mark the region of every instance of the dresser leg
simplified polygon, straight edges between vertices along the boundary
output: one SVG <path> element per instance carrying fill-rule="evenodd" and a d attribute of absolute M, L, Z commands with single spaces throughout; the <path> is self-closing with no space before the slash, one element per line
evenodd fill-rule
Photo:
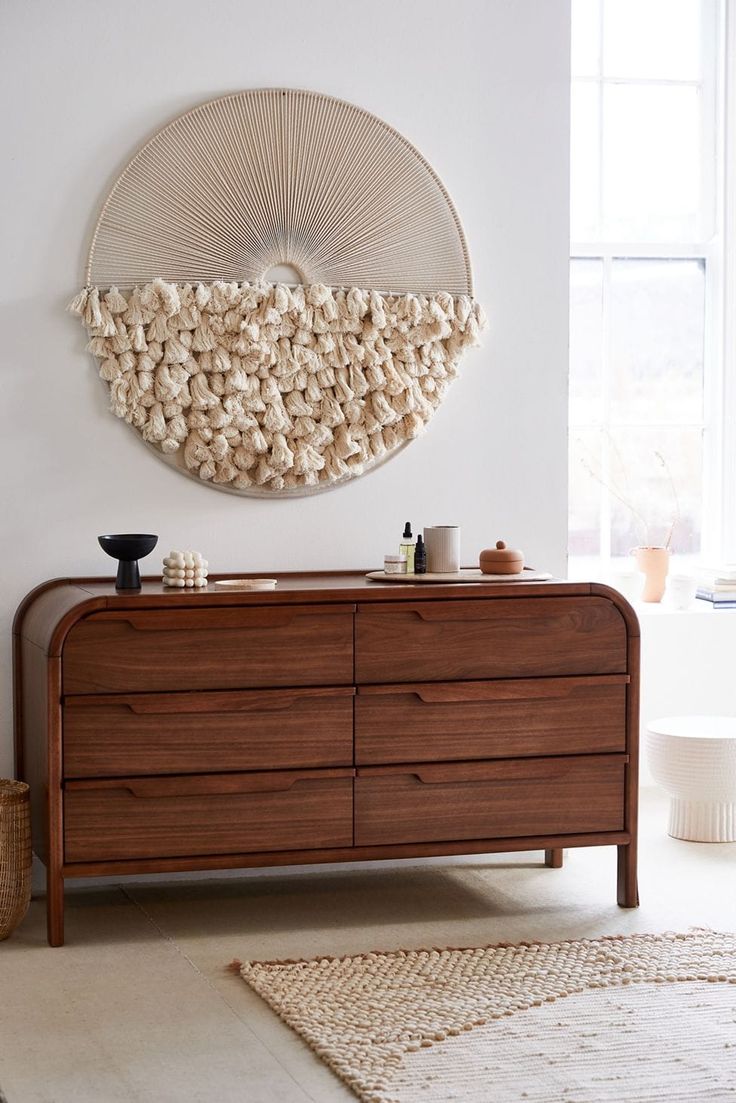
<path fill-rule="evenodd" d="M 545 857 L 545 866 L 552 868 L 563 868 L 563 848 L 553 848 L 551 849 L 545 849 L 544 853 Z"/>
<path fill-rule="evenodd" d="M 50 868 L 47 871 L 47 934 L 49 945 L 53 947 L 58 947 L 64 945 L 64 880 L 62 874 Z"/>
<path fill-rule="evenodd" d="M 636 842 L 617 846 L 618 856 L 617 899 L 619 906 L 627 908 L 639 907 L 639 901 L 637 871 L 637 857 Z"/>

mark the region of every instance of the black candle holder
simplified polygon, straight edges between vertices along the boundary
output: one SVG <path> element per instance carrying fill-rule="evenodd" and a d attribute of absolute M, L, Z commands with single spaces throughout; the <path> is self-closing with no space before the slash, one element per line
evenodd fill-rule
<path fill-rule="evenodd" d="M 116 579 L 116 590 L 140 590 L 141 584 L 138 560 L 148 555 L 155 547 L 158 541 L 158 536 L 150 534 L 114 534 L 98 536 L 98 541 L 102 549 L 109 555 L 119 561 Z"/>

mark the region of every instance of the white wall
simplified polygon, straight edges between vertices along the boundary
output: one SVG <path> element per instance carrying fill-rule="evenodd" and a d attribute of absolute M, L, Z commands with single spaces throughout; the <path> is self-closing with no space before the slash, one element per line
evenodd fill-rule
<path fill-rule="evenodd" d="M 675 611 L 666 600 L 663 604 L 654 606 L 636 605 L 641 627 L 641 785 L 654 785 L 647 761 L 646 730 L 649 723 L 659 718 L 676 715 L 736 715 L 736 693 L 734 689 L 733 660 L 736 649 L 736 611 L 712 610 L 708 603 L 698 601 L 687 611 Z"/>
<path fill-rule="evenodd" d="M 192 0 L 6 0 L 2 7 L 0 74 L 5 130 L 0 200 L 5 228 L 0 297 L 3 309 L 2 394 L 2 539 L 0 776 L 11 772 L 9 622 L 25 591 L 45 578 L 63 574 L 108 573 L 111 566 L 96 546 L 96 534 L 112 531 L 155 531 L 163 546 L 200 547 L 215 571 L 376 566 L 397 541 L 403 524 L 462 523 L 466 561 L 498 536 L 522 546 L 533 564 L 562 573 L 566 540 L 566 385 L 567 359 L 569 0 L 278 0 L 219 0 L 215 5 Z M 218 94 L 261 85 L 316 89 L 353 101 L 387 120 L 412 140 L 436 168 L 457 203 L 470 243 L 478 294 L 492 321 L 483 349 L 468 355 L 463 373 L 425 435 L 384 468 L 348 486 L 310 499 L 262 502 L 226 495 L 196 484 L 156 461 L 130 429 L 107 412 L 105 391 L 85 350 L 82 328 L 63 309 L 81 281 L 91 224 L 111 182 L 143 139 L 180 112 Z"/>

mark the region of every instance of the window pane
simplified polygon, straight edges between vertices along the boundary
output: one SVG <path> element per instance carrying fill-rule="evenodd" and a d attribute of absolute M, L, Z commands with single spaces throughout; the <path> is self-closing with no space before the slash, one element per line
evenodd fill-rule
<path fill-rule="evenodd" d="M 691 86 L 608 85 L 604 88 L 603 117 L 604 136 L 603 153 L 603 218 L 607 238 L 620 241 L 672 241 L 697 240 L 700 235 L 701 178 L 700 91 Z"/>
<path fill-rule="evenodd" d="M 705 264 L 698 260 L 615 260 L 611 272 L 610 348 L 611 364 L 611 418 L 617 423 L 700 422 L 703 416 L 704 299 Z"/>
<path fill-rule="evenodd" d="M 714 231 L 713 181 L 717 178 L 712 109 L 720 0 L 572 0 L 571 238 L 574 243 L 590 243 L 603 257 L 572 258 L 570 292 L 570 554 L 581 557 L 626 555 L 634 545 L 667 541 L 676 554 L 699 554 L 702 519 L 706 261 L 677 258 L 678 246 L 705 241 Z M 630 251 L 652 259 L 632 259 Z"/>
<path fill-rule="evenodd" d="M 600 181 L 599 158 L 599 106 L 600 88 L 598 84 L 574 81 L 571 90 L 571 237 L 573 241 L 586 241 L 598 239 L 599 234 L 599 191 Z"/>
<path fill-rule="evenodd" d="M 613 429 L 610 435 L 611 458 L 610 469 L 613 488 L 629 503 L 630 509 L 615 497 L 611 498 L 611 555 L 627 555 L 636 544 L 664 544 L 672 527 L 671 549 L 678 554 L 700 552 L 703 435 L 701 429 L 674 427 L 667 428 Z"/>
<path fill-rule="evenodd" d="M 604 0 L 604 76 L 611 77 L 688 80 L 698 80 L 701 74 L 700 50 L 701 46 L 701 0 Z"/>
<path fill-rule="evenodd" d="M 577 430 L 571 429 L 569 441 L 569 525 L 568 547 L 570 556 L 594 556 L 601 554 L 600 537 L 601 484 L 593 475 L 601 472 L 601 430 Z"/>
<path fill-rule="evenodd" d="M 570 308 L 570 420 L 572 425 L 586 425 L 599 422 L 602 415 L 601 403 L 602 389 L 602 304 L 603 286 L 602 282 L 603 266 L 599 259 L 573 259 L 571 263 Z"/>
<path fill-rule="evenodd" d="M 572 0 L 571 72 L 573 76 L 595 77 L 600 75 L 600 0 Z"/>

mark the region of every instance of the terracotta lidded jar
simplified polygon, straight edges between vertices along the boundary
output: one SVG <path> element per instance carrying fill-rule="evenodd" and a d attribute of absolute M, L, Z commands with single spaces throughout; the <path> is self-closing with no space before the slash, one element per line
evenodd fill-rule
<path fill-rule="evenodd" d="M 523 551 L 508 548 L 503 540 L 498 540 L 495 547 L 481 551 L 479 564 L 481 572 L 485 574 L 518 574 L 523 570 L 524 564 Z"/>

